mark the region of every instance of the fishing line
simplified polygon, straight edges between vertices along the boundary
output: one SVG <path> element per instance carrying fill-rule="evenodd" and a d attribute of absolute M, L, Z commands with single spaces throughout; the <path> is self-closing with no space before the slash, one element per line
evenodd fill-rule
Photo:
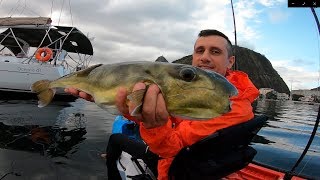
<path fill-rule="evenodd" d="M 319 124 L 320 118 L 320 104 L 319 106 L 318 113 L 316 121 L 312 132 L 308 142 L 305 148 L 300 157 L 290 171 L 286 172 L 285 177 L 284 175 L 284 180 L 289 180 L 293 177 L 294 173 L 295 170 L 304 158 L 309 149 L 310 145 L 311 145 L 314 138 Z"/>
<path fill-rule="evenodd" d="M 52 18 L 53 9 L 54 1 L 55 0 L 52 0 L 51 6 L 51 10 L 50 17 Z"/>
<path fill-rule="evenodd" d="M 318 113 L 316 121 L 314 125 L 314 127 L 310 137 L 306 146 L 300 157 L 290 171 L 288 171 L 285 173 L 284 180 L 289 180 L 293 177 L 294 173 L 295 170 L 304 158 L 310 147 L 312 143 L 318 128 L 320 119 L 320 104 L 319 106 Z M 233 1 L 231 0 L 231 4 L 233 19 L 234 31 L 235 41 L 234 56 L 236 57 L 237 40 L 236 29 L 235 17 L 234 12 Z M 310 7 L 311 10 L 316 22 L 318 31 L 318 38 L 320 34 L 320 24 L 316 13 L 313 7 Z M 235 61 L 234 66 L 233 68 L 236 70 L 238 69 L 237 65 L 237 61 Z M 318 83 L 319 85 L 320 73 L 320 61 L 319 62 L 319 75 Z M 320 58 L 318 59 L 320 60 Z"/>
<path fill-rule="evenodd" d="M 314 126 L 313 130 L 306 146 L 300 157 L 290 171 L 286 172 L 285 177 L 284 175 L 284 180 L 290 180 L 293 176 L 295 170 L 304 158 L 310 147 L 312 143 L 318 128 L 320 119 L 320 105 L 319 105 L 317 118 L 315 123 Z M 320 25 L 319 20 L 315 11 L 313 7 L 310 7 L 312 13 L 315 19 L 317 25 L 318 31 L 319 35 L 320 33 Z"/>
<path fill-rule="evenodd" d="M 22 9 L 19 15 L 22 15 L 26 8 L 26 0 L 25 0 L 24 5 L 22 8 Z"/>
<path fill-rule="evenodd" d="M 14 171 L 14 167 L 15 161 L 12 161 L 11 164 L 11 171 L 7 173 L 6 173 L 0 177 L 0 180 L 4 179 L 5 177 L 11 174 L 11 175 L 20 176 L 23 174 L 19 173 L 18 173 Z"/>
<path fill-rule="evenodd" d="M 33 10 L 32 8 L 29 8 L 26 2 L 27 2 L 26 0 L 24 1 L 24 5 L 20 4 L 22 3 L 21 0 L 18 0 L 16 4 L 18 5 L 15 8 L 13 7 L 8 14 L 9 14 L 9 17 L 12 17 L 15 13 L 19 13 L 19 15 L 21 15 L 26 11 L 24 10 L 29 10 L 26 13 L 33 15 L 39 16 L 40 17 L 41 15 L 34 11 Z M 18 12 L 20 7 L 20 5 L 22 9 L 20 13 Z"/>
<path fill-rule="evenodd" d="M 69 0 L 69 9 L 71 18 L 70 16 L 71 20 L 71 23 L 73 27 L 73 19 L 71 5 L 71 0 Z"/>
<path fill-rule="evenodd" d="M 60 12 L 58 23 L 58 25 L 60 25 L 60 21 L 63 8 L 65 0 L 63 0 Z"/>
<path fill-rule="evenodd" d="M 311 155 L 309 158 L 301 169 L 299 173 L 297 174 L 299 175 L 303 172 L 307 165 L 313 158 Z"/>
<path fill-rule="evenodd" d="M 11 174 L 17 176 L 21 176 L 21 174 L 13 172 L 9 172 L 5 174 L 0 178 L 0 180 L 1 180 L 5 178 L 6 176 Z"/>
<path fill-rule="evenodd" d="M 13 17 L 12 16 L 14 12 L 12 11 L 16 11 L 13 9 L 15 9 L 19 6 L 20 0 L 18 0 L 16 4 L 17 4 L 16 8 L 14 7 L 12 7 L 12 8 L 8 14 L 9 14 L 9 17 Z M 11 13 L 12 13 L 12 14 L 11 15 Z"/>

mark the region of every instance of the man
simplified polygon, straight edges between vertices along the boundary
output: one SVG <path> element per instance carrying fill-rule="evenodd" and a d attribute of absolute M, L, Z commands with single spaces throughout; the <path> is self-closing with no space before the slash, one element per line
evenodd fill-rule
<path fill-rule="evenodd" d="M 231 97 L 232 104 L 231 111 L 219 117 L 205 121 L 191 121 L 170 117 L 163 97 L 157 85 L 150 85 L 145 95 L 144 100 L 143 109 L 141 115 L 135 118 L 140 120 L 140 133 L 142 138 L 146 143 L 151 151 L 159 156 L 158 167 L 158 179 L 163 180 L 168 179 L 168 170 L 176 154 L 184 147 L 189 146 L 220 129 L 251 120 L 254 116 L 251 104 L 258 96 L 259 92 L 245 73 L 238 71 L 232 71 L 231 69 L 235 61 L 235 58 L 232 53 L 232 45 L 228 37 L 219 31 L 215 30 L 202 30 L 199 34 L 194 46 L 192 65 L 197 67 L 214 71 L 226 77 L 238 90 L 239 94 L 235 97 Z M 116 98 L 116 104 L 120 112 L 130 119 L 129 115 L 135 107 L 133 103 L 126 104 L 126 98 L 127 94 L 126 89 L 119 89 Z M 134 86 L 133 91 L 146 88 L 145 84 L 138 83 Z M 92 98 L 85 94 L 80 94 L 81 97 Z M 77 90 L 73 93 L 77 94 Z"/>

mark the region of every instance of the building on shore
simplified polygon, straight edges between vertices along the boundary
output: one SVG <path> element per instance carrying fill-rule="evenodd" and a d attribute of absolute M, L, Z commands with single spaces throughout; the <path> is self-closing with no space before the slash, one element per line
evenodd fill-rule
<path fill-rule="evenodd" d="M 315 102 L 319 100 L 320 98 L 320 91 L 316 90 L 292 90 L 291 93 L 293 95 L 297 95 L 302 96 L 298 99 L 301 101 L 310 102 Z"/>
<path fill-rule="evenodd" d="M 320 91 L 314 90 L 292 90 L 290 96 L 288 94 L 284 93 L 280 93 L 271 88 L 260 88 L 259 90 L 260 94 L 260 98 L 265 99 L 267 98 L 268 99 L 287 100 L 292 99 L 292 100 L 308 102 L 319 102 L 320 100 Z M 291 98 L 294 96 L 298 96 L 298 98 Z"/>
<path fill-rule="evenodd" d="M 267 98 L 267 94 L 270 93 L 272 93 L 277 100 L 289 100 L 289 95 L 285 93 L 280 93 L 271 88 L 261 88 L 259 89 L 260 95 L 260 97 L 263 98 Z"/>
<path fill-rule="evenodd" d="M 290 98 L 288 94 L 284 93 L 277 93 L 277 99 L 280 100 L 289 100 Z"/>
<path fill-rule="evenodd" d="M 270 88 L 260 88 L 259 91 L 261 95 L 265 95 L 270 92 L 274 91 L 274 89 Z"/>
<path fill-rule="evenodd" d="M 302 95 L 306 97 L 307 96 L 320 96 L 320 91 L 314 90 L 292 90 L 291 93 L 292 94 Z"/>

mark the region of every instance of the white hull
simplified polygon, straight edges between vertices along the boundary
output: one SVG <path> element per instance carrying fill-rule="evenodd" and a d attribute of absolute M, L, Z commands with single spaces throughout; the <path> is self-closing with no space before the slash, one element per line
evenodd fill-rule
<path fill-rule="evenodd" d="M 1 61 L 0 62 L 0 90 L 4 91 L 25 92 L 31 92 L 30 88 L 33 83 L 39 80 L 47 79 L 49 80 L 53 80 L 63 76 L 69 73 L 67 70 L 67 73 L 62 66 L 55 66 L 48 64 L 32 63 L 28 64 L 16 62 L 11 62 L 7 57 L 5 61 L 3 57 L 4 56 L 0 56 Z M 9 58 L 15 58 L 14 56 Z M 57 93 L 59 94 L 59 90 Z"/>
<path fill-rule="evenodd" d="M 10 92 L 22 92 L 31 93 L 30 87 L 36 81 L 45 79 L 54 80 L 75 71 L 88 67 L 90 59 L 93 54 L 93 49 L 90 40 L 79 30 L 75 27 L 61 26 L 55 26 L 51 25 L 51 19 L 39 17 L 35 18 L 27 17 L 20 17 L 16 18 L 10 17 L 5 18 L 0 18 L 0 92 L 7 91 L 13 94 L 15 94 Z M 62 89 L 58 89 L 57 94 L 66 94 Z"/>

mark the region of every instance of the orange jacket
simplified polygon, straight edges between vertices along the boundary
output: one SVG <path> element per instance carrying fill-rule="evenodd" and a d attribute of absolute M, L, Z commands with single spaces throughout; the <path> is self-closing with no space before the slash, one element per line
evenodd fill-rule
<path fill-rule="evenodd" d="M 147 129 L 141 124 L 140 128 L 140 132 L 143 139 L 149 147 L 151 151 L 163 158 L 158 163 L 158 180 L 164 180 L 168 179 L 168 170 L 175 155 L 185 146 L 189 146 L 207 136 L 221 129 L 244 122 L 253 118 L 254 114 L 253 113 L 251 103 L 259 96 L 259 92 L 244 72 L 238 71 L 228 71 L 226 77 L 238 90 L 238 95 L 231 98 L 232 103 L 230 112 L 218 117 L 205 121 L 197 121 L 181 120 L 171 117 L 166 125 L 157 128 Z"/>

